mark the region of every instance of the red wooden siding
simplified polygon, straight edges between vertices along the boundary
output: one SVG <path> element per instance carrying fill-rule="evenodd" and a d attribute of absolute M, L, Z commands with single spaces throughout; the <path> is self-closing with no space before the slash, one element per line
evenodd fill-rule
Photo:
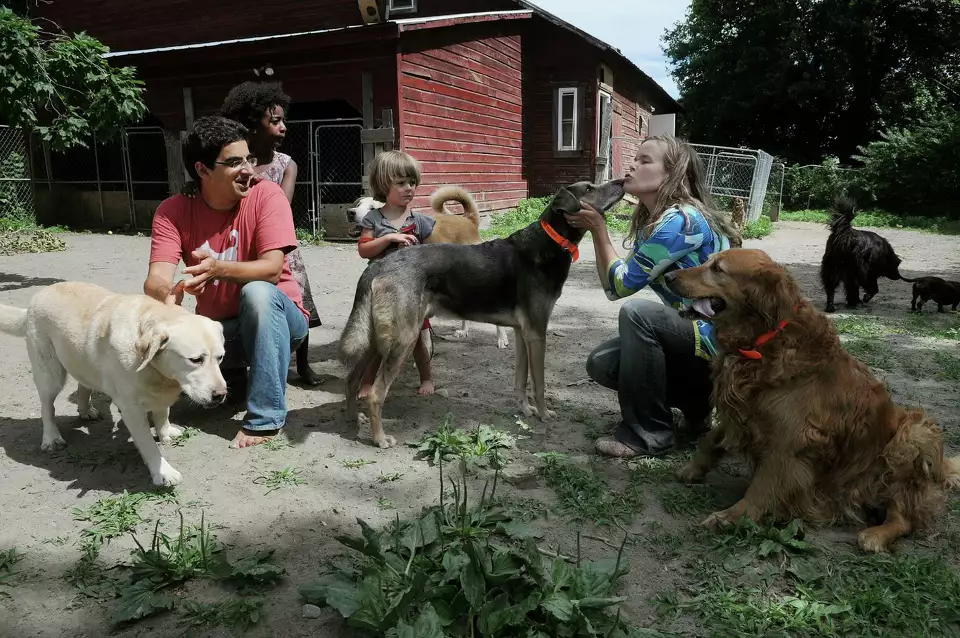
<path fill-rule="evenodd" d="M 531 197 L 546 196 L 554 193 L 559 187 L 578 181 L 593 178 L 595 173 L 597 84 L 598 51 L 566 31 L 546 22 L 538 21 L 532 27 L 525 42 L 524 87 L 526 102 L 525 142 L 529 167 Z M 581 151 L 558 157 L 555 151 L 554 132 L 556 125 L 554 109 L 554 95 L 557 88 L 577 86 L 585 92 L 579 130 Z"/>
<path fill-rule="evenodd" d="M 478 25 L 445 29 L 443 37 L 423 31 L 402 35 L 399 79 L 402 120 L 402 149 L 420 160 L 423 170 L 423 182 L 413 206 L 427 207 L 430 194 L 441 184 L 460 184 L 473 194 L 481 211 L 486 212 L 510 208 L 527 196 L 527 181 L 524 168 L 523 143 L 524 98 L 521 86 L 522 60 L 521 36 L 490 32 L 511 27 Z"/>
<path fill-rule="evenodd" d="M 115 51 L 122 51 L 305 31 L 336 28 L 363 24 L 357 0 L 276 0 L 267 4 L 253 0 L 207 0 L 201 4 L 191 0 L 166 0 L 159 2 L 134 2 L 130 0 L 57 0 L 53 2 L 39 2 L 31 12 L 33 16 L 50 19 L 69 31 L 85 31 L 101 40 Z M 512 0 L 419 0 L 417 14 L 405 14 L 396 18 L 421 17 L 473 12 L 518 9 Z"/>

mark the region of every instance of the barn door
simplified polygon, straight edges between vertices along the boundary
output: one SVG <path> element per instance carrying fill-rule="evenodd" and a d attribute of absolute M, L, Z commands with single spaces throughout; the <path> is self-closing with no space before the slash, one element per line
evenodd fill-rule
<path fill-rule="evenodd" d="M 599 124 L 595 183 L 603 183 L 611 179 L 612 171 L 613 106 L 612 96 L 605 91 L 599 90 L 598 120 Z"/>

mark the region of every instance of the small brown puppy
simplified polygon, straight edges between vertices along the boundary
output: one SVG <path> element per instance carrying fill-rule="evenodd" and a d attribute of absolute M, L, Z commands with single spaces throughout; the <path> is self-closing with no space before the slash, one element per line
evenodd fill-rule
<path fill-rule="evenodd" d="M 893 403 L 884 385 L 874 377 L 868 367 L 843 350 L 832 322 L 805 299 L 791 275 L 761 250 L 733 249 L 718 253 L 702 266 L 669 273 L 664 279 L 674 292 L 694 301 L 693 310 L 713 322 L 721 354 L 714 359 L 714 401 L 720 424 L 704 437 L 697 456 L 680 471 L 682 481 L 701 480 L 726 451 L 743 453 L 752 463 L 754 474 L 744 497 L 728 509 L 714 513 L 702 523 L 710 527 L 735 522 L 744 515 L 756 521 L 768 515 L 784 520 L 798 517 L 813 523 L 828 523 L 842 519 L 861 521 L 869 509 L 885 511 L 885 522 L 861 531 L 858 542 L 865 551 L 885 552 L 894 541 L 929 522 L 944 507 L 947 488 L 960 484 L 960 458 L 945 459 L 940 428 L 920 410 L 908 411 Z"/>

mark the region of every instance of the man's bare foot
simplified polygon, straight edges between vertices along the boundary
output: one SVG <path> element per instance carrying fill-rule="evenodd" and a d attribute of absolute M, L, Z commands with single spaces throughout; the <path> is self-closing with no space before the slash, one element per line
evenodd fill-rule
<path fill-rule="evenodd" d="M 430 396 L 435 394 L 436 392 L 435 382 L 431 379 L 429 380 L 422 381 L 420 386 L 417 391 L 417 394 L 421 396 Z"/>
<path fill-rule="evenodd" d="M 372 390 L 372 384 L 364 384 L 359 391 L 357 396 L 358 400 L 363 400 L 367 398 Z"/>
<path fill-rule="evenodd" d="M 229 446 L 232 449 L 241 449 L 265 443 L 274 438 L 280 430 L 249 430 L 245 428 L 241 428 Z"/>

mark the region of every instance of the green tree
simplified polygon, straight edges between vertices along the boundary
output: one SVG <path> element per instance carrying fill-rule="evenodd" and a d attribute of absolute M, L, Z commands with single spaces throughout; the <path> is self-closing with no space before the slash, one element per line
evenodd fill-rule
<path fill-rule="evenodd" d="M 693 0 L 684 21 L 664 34 L 665 51 L 673 63 L 687 116 L 683 132 L 696 141 L 757 147 L 799 163 L 819 163 L 823 156 L 837 156 L 844 162 L 886 128 L 906 126 L 944 98 L 944 86 L 956 81 L 960 60 L 960 2 L 956 0 Z"/>
<path fill-rule="evenodd" d="M 107 139 L 121 130 L 123 126 L 141 119 L 147 111 L 142 96 L 142 85 L 132 67 L 112 67 L 102 55 L 109 50 L 102 43 L 84 33 L 69 35 L 62 32 L 45 33 L 32 21 L 3 6 L 0 10 L 0 123 L 33 129 L 56 150 L 85 145 L 92 134 Z"/>

